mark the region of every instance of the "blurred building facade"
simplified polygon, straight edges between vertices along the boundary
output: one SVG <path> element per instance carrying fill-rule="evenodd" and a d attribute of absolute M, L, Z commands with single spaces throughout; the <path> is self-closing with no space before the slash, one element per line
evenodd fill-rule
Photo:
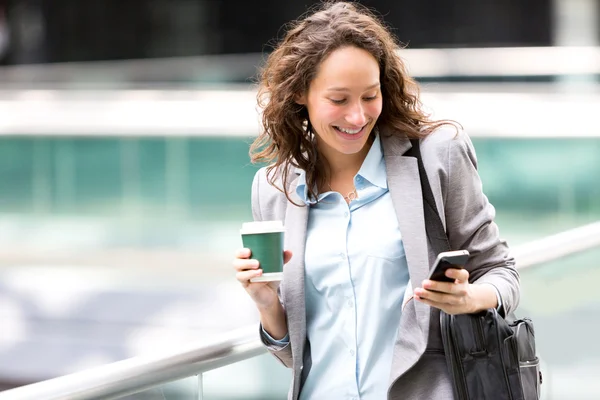
<path fill-rule="evenodd" d="M 4 63 L 12 64 L 52 62 L 87 61 L 118 59 L 261 52 L 277 33 L 282 34 L 281 26 L 304 13 L 310 5 L 318 2 L 260 0 L 251 2 L 240 0 L 213 1 L 203 0 L 145 0 L 86 2 L 74 0 L 2 0 L 0 7 L 4 9 L 11 33 L 11 44 L 4 58 Z M 394 29 L 400 40 L 414 48 L 453 47 L 544 46 L 554 45 L 553 33 L 556 29 L 555 11 L 560 7 L 550 0 L 461 0 L 457 1 L 439 0 L 366 0 L 361 2 L 377 10 Z M 572 3 L 582 0 L 567 0 Z"/>

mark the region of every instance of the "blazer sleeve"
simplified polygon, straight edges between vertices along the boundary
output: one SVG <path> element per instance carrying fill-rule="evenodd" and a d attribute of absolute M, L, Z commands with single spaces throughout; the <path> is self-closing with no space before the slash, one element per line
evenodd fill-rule
<path fill-rule="evenodd" d="M 264 176 L 265 174 L 264 168 L 260 168 L 256 173 L 253 180 L 251 194 L 251 205 L 253 217 L 254 221 L 263 221 L 262 214 L 260 208 L 260 180 L 265 178 L 260 175 Z"/>
<path fill-rule="evenodd" d="M 269 214 L 268 210 L 264 212 L 261 209 L 261 197 L 272 195 L 273 193 L 268 182 L 267 181 L 265 168 L 261 168 L 255 175 L 253 180 L 251 198 L 253 218 L 256 221 L 261 221 L 265 215 Z M 260 339 L 270 353 L 285 366 L 292 369 L 293 361 L 290 342 L 282 346 L 282 345 L 274 342 L 266 335 L 261 323 L 259 329 L 259 333 Z M 278 290 L 279 300 L 283 304 L 282 300 L 281 287 L 279 287 Z M 263 201 L 266 205 L 271 202 Z"/>
<path fill-rule="evenodd" d="M 482 191 L 482 184 L 477 171 L 477 159 L 471 140 L 465 133 L 459 132 L 454 139 L 447 141 L 446 185 L 446 195 L 444 199 L 444 207 L 447 232 L 452 249 L 467 249 L 471 255 L 466 266 L 470 274 L 470 282 L 477 284 L 491 284 L 496 288 L 501 298 L 503 314 L 507 315 L 517 308 L 520 296 L 520 288 L 519 275 L 515 267 L 515 261 L 510 253 L 507 243 L 500 238 L 499 230 L 494 221 L 496 211 Z"/>

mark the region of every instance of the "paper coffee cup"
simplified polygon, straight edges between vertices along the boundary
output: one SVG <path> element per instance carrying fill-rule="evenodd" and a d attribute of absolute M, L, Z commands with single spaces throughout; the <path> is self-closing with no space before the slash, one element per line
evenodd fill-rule
<path fill-rule="evenodd" d="M 285 230 L 282 221 L 255 221 L 243 223 L 240 232 L 242 238 L 243 246 L 251 250 L 251 258 L 258 260 L 259 266 L 263 271 L 263 276 L 252 278 L 250 282 L 280 281 L 283 276 L 283 258 L 284 234 Z"/>

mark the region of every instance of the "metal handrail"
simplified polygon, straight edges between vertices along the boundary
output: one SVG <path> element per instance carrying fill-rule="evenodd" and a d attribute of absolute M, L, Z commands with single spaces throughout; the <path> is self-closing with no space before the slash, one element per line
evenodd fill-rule
<path fill-rule="evenodd" d="M 548 262 L 562 258 L 566 256 L 600 246 L 600 221 L 593 223 L 578 227 L 536 240 L 532 241 L 520 246 L 515 247 L 512 251 L 520 270 L 538 266 Z"/>
<path fill-rule="evenodd" d="M 218 339 L 190 344 L 176 351 L 146 356 L 140 356 L 10 390 L 0 393 L 0 400 L 69 400 L 114 399 L 156 387 L 171 382 L 199 374 L 262 354 L 267 351 L 258 339 L 257 326 L 252 326 L 220 335 Z M 600 246 L 600 221 L 536 240 L 514 248 L 513 253 L 518 261 L 519 269 L 529 268 L 573 254 Z"/>
<path fill-rule="evenodd" d="M 200 343 L 191 343 L 179 349 L 157 354 L 135 357 L 17 388 L 0 393 L 0 400 L 69 400 L 114 399 L 157 387 L 164 384 L 196 375 L 263 354 L 267 351 L 258 339 L 258 326 L 252 326 L 239 329 L 220 335 L 209 341 L 204 340 Z"/>

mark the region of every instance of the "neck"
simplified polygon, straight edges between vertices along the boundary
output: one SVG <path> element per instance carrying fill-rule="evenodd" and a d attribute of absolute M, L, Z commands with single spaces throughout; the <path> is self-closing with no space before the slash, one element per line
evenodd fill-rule
<path fill-rule="evenodd" d="M 330 181 L 335 180 L 348 178 L 352 179 L 359 171 L 370 149 L 374 139 L 370 138 L 360 152 L 353 154 L 346 154 L 340 153 L 330 148 L 321 150 L 321 152 L 327 161 L 328 167 L 328 175 Z"/>

